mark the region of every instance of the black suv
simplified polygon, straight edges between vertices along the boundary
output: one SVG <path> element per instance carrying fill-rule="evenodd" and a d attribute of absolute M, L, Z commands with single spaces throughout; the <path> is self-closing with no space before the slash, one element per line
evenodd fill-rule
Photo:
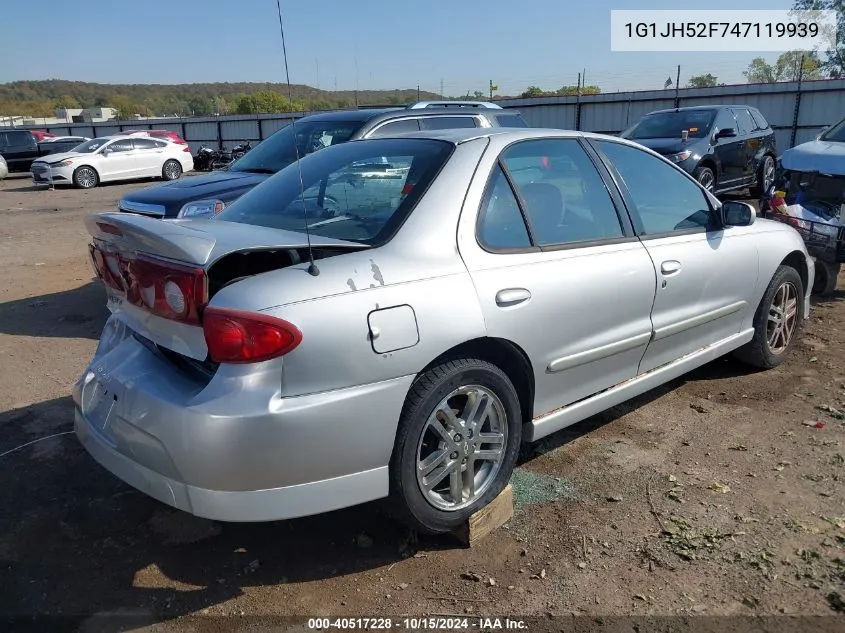
<path fill-rule="evenodd" d="M 742 105 L 713 105 L 662 110 L 649 113 L 620 135 L 662 154 L 693 175 L 702 185 L 715 194 L 750 187 L 752 196 L 760 196 L 774 180 L 777 151 L 774 131 L 760 112 L 753 107 Z"/>
<path fill-rule="evenodd" d="M 405 107 L 340 111 L 306 116 L 276 132 L 226 168 L 206 175 L 177 180 L 128 193 L 118 203 L 120 211 L 164 218 L 213 216 L 243 194 L 293 162 L 296 158 L 293 135 L 295 130 L 296 151 L 300 157 L 331 145 L 364 138 L 372 138 L 427 130 L 461 128 L 528 127 L 518 110 L 500 108 L 492 103 L 469 101 L 424 101 Z"/>

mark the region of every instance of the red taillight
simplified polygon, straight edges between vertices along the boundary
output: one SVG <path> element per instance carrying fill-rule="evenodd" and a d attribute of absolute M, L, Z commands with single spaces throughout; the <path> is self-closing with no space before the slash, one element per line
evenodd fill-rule
<path fill-rule="evenodd" d="M 207 280 L 203 269 L 141 254 L 132 260 L 110 251 L 105 251 L 91 243 L 89 250 L 94 269 L 98 277 L 108 286 L 124 295 L 127 302 L 164 318 L 196 325 L 200 324 L 200 311 L 207 301 Z"/>
<path fill-rule="evenodd" d="M 261 314 L 220 308 L 208 307 L 203 311 L 202 324 L 210 358 L 218 363 L 245 363 L 265 361 L 288 353 L 297 347 L 302 339 L 302 334 L 296 326 L 284 320 Z"/>
<path fill-rule="evenodd" d="M 201 323 L 199 312 L 207 301 L 207 287 L 205 273 L 203 269 L 164 260 L 142 254 L 128 263 L 128 275 L 130 283 L 127 293 L 127 300 L 134 305 L 144 308 L 159 316 L 173 320 L 197 325 Z"/>
<path fill-rule="evenodd" d="M 191 153 L 191 150 L 189 146 L 185 145 L 184 149 L 183 147 L 183 152 Z"/>

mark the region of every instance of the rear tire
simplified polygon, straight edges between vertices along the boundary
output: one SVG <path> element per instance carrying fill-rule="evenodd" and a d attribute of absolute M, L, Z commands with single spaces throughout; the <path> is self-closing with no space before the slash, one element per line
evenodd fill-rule
<path fill-rule="evenodd" d="M 508 376 L 498 367 L 486 361 L 472 358 L 457 358 L 444 361 L 420 374 L 414 381 L 404 403 L 390 464 L 390 496 L 388 500 L 392 514 L 418 532 L 432 534 L 448 532 L 464 523 L 473 514 L 491 502 L 505 487 L 516 463 L 521 443 L 522 418 L 518 395 Z"/>
<path fill-rule="evenodd" d="M 754 198 L 761 198 L 766 192 L 769 186 L 774 182 L 775 172 L 775 163 L 774 158 L 770 155 L 766 155 L 763 160 L 758 170 L 756 183 L 750 189 L 750 196 Z"/>
<path fill-rule="evenodd" d="M 83 165 L 76 169 L 73 174 L 73 182 L 76 187 L 83 189 L 88 189 L 96 187 L 99 183 L 99 177 L 97 171 L 92 167 Z"/>
<path fill-rule="evenodd" d="M 697 166 L 693 173 L 693 177 L 706 189 L 711 193 L 714 193 L 716 184 L 715 173 L 709 166 Z"/>
<path fill-rule="evenodd" d="M 820 260 L 816 260 L 815 265 L 815 275 L 811 294 L 823 296 L 829 296 L 835 292 L 837 284 L 837 279 L 841 269 L 841 263 L 832 263 Z"/>
<path fill-rule="evenodd" d="M 179 161 L 172 159 L 168 159 L 164 164 L 162 168 L 162 178 L 167 181 L 175 180 L 181 177 L 183 170 Z"/>
<path fill-rule="evenodd" d="M 734 352 L 734 356 L 741 361 L 754 367 L 762 369 L 771 369 L 781 364 L 793 346 L 802 325 L 804 302 L 804 287 L 799 273 L 792 267 L 781 265 L 776 271 L 758 307 L 753 320 L 754 336 L 751 341 Z"/>

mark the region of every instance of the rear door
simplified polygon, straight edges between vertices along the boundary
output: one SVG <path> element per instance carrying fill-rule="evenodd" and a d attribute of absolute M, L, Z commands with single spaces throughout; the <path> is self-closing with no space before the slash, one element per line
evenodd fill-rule
<path fill-rule="evenodd" d="M 714 124 L 714 136 L 719 130 L 733 129 L 737 136 L 716 139 L 714 143 L 714 150 L 719 166 L 716 185 L 716 189 L 741 185 L 745 175 L 745 161 L 744 141 L 740 135 L 737 122 L 731 110 L 726 107 L 718 111 Z"/>
<path fill-rule="evenodd" d="M 30 132 L 22 130 L 7 130 L 0 133 L 0 152 L 6 160 L 10 171 L 25 171 L 36 157 L 37 153 L 37 144 L 34 137 Z"/>
<path fill-rule="evenodd" d="M 700 185 L 685 173 L 663 160 L 638 148 L 613 141 L 592 141 L 616 171 L 628 207 L 631 211 L 637 231 L 652 260 L 657 277 L 657 289 L 651 316 L 654 332 L 638 369 L 641 374 L 739 333 L 748 323 L 756 308 L 748 303 L 748 298 L 753 295 L 757 280 L 758 257 L 756 241 L 750 227 L 722 228 Z"/>
<path fill-rule="evenodd" d="M 738 135 L 744 140 L 740 150 L 742 162 L 742 167 L 741 174 L 746 183 L 753 182 L 757 165 L 755 157 L 762 150 L 764 141 L 762 131 L 759 130 L 748 108 L 740 107 L 735 107 L 733 110 L 738 126 Z"/>
<path fill-rule="evenodd" d="M 639 362 L 651 335 L 650 313 L 655 291 L 655 275 L 651 259 L 620 212 L 621 201 L 609 192 L 594 160 L 576 138 L 530 139 L 506 146 L 507 141 L 494 136 L 471 186 L 461 221 L 458 240 L 460 251 L 474 282 L 489 335 L 515 342 L 531 358 L 535 380 L 534 412 L 537 417 L 636 376 Z"/>
<path fill-rule="evenodd" d="M 134 148 L 135 163 L 138 176 L 161 176 L 162 168 L 166 158 L 165 153 L 166 142 L 161 140 L 150 138 L 137 137 L 132 140 Z"/>

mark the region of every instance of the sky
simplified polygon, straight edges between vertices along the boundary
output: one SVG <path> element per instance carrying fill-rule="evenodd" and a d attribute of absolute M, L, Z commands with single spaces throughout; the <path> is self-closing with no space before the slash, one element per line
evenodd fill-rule
<path fill-rule="evenodd" d="M 759 56 L 773 62 L 777 53 L 635 53 L 610 51 L 610 9 L 693 9 L 674 0 L 653 0 L 647 4 L 626 0 L 593 0 L 581 3 L 568 0 L 430 0 L 410 3 L 399 0 L 281 0 L 291 81 L 330 90 L 416 88 L 441 93 L 453 96 L 487 90 L 491 79 L 501 94 L 517 94 L 532 84 L 548 90 L 576 83 L 578 73 L 585 70 L 586 84 L 599 86 L 603 92 L 662 88 L 667 76 L 674 80 L 680 63 L 682 87 L 692 75 L 711 73 L 724 83 L 743 83 L 743 73 L 752 57 Z M 283 82 L 285 77 L 276 0 L 111 0 L 99 3 L 49 2 L 47 11 L 33 10 L 39 3 L 3 0 L 0 21 L 0 82 L 54 78 L 105 83 Z M 790 9 L 789 0 L 711 0 L 707 9 Z"/>

